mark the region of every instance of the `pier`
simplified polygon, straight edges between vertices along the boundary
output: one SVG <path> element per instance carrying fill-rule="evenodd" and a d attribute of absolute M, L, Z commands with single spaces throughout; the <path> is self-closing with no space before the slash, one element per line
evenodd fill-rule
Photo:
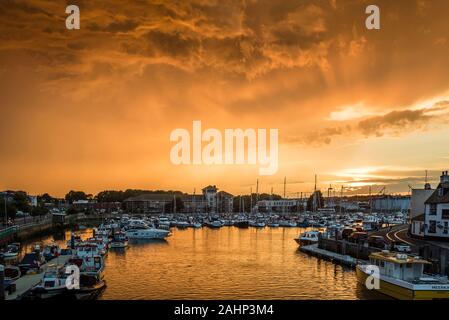
<path fill-rule="evenodd" d="M 348 255 L 344 255 L 330 251 L 318 248 L 318 244 L 311 244 L 313 245 L 303 246 L 299 249 L 301 251 L 317 257 L 325 259 L 347 266 L 354 268 L 359 263 L 363 261 L 352 257 Z"/>

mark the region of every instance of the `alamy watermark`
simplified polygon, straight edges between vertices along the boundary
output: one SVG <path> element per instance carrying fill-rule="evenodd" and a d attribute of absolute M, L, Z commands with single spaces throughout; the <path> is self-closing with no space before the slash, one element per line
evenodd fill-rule
<path fill-rule="evenodd" d="M 365 25 L 368 30 L 380 30 L 380 10 L 378 6 L 373 4 L 366 6 L 365 13 L 369 15 L 365 21 Z M 80 30 L 80 8 L 76 5 L 68 5 L 65 11 L 68 15 L 65 21 L 66 27 L 69 30 Z"/>
<path fill-rule="evenodd" d="M 378 266 L 374 265 L 368 265 L 364 268 L 366 268 L 366 273 L 369 274 L 366 279 L 365 281 L 365 285 L 368 290 L 374 290 L 372 289 L 379 290 L 380 288 L 380 271 Z"/>
<path fill-rule="evenodd" d="M 192 139 L 190 133 L 187 129 L 179 128 L 173 130 L 170 135 L 170 141 L 177 143 L 171 148 L 170 155 L 170 159 L 173 164 L 178 165 L 200 165 L 247 164 L 254 165 L 259 164 L 259 175 L 274 175 L 278 170 L 278 129 L 257 129 L 225 129 L 224 134 L 218 129 L 210 128 L 202 131 L 201 121 L 193 121 L 192 130 Z M 269 151 L 267 145 L 267 136 L 269 140 Z M 202 143 L 207 143 L 204 147 Z"/>
<path fill-rule="evenodd" d="M 67 276 L 65 283 L 66 288 L 70 290 L 75 289 L 80 289 L 80 271 L 77 265 L 68 265 L 65 270 L 65 272 Z"/>

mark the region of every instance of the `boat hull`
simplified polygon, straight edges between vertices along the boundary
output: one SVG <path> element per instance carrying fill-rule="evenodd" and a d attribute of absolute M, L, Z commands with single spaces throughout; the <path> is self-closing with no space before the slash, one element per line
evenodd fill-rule
<path fill-rule="evenodd" d="M 381 278 L 379 285 L 379 289 L 372 289 L 380 293 L 394 298 L 400 300 L 424 300 L 445 299 L 449 299 L 449 290 L 414 290 L 409 288 L 403 287 L 393 283 L 387 281 Z M 361 285 L 365 286 L 366 280 L 368 276 L 358 265 L 356 269 L 357 278 Z"/>
<path fill-rule="evenodd" d="M 163 239 L 169 236 L 170 232 L 166 230 L 158 229 L 153 229 L 149 230 L 143 229 L 145 230 L 130 230 L 126 232 L 126 236 L 130 239 Z"/>

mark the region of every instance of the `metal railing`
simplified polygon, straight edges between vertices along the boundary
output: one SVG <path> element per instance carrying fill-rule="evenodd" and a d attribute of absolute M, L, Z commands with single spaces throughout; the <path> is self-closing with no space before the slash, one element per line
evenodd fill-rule
<path fill-rule="evenodd" d="M 2 239 L 11 235 L 17 232 L 17 226 L 12 226 L 4 229 L 0 230 L 0 239 Z"/>

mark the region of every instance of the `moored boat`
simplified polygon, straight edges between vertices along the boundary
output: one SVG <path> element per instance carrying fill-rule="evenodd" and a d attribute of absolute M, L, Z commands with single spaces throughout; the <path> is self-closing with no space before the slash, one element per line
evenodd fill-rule
<path fill-rule="evenodd" d="M 431 263 L 428 261 L 412 255 L 395 253 L 385 250 L 381 252 L 376 252 L 371 254 L 369 264 L 359 264 L 356 268 L 357 277 L 363 286 L 369 276 L 375 277 L 372 273 L 374 267 L 379 268 L 378 281 L 379 279 L 378 288 L 372 289 L 397 299 L 412 300 L 449 299 L 449 282 L 447 277 L 433 276 L 424 274 L 424 266 Z"/>
<path fill-rule="evenodd" d="M 320 232 L 315 230 L 313 231 L 307 231 L 303 233 L 297 238 L 296 237 L 295 241 L 302 246 L 304 246 L 318 243 L 319 237 Z"/>

